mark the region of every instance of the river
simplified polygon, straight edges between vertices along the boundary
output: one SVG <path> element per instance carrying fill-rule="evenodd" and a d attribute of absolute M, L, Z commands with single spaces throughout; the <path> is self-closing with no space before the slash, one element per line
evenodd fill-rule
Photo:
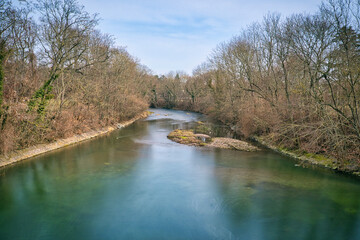
<path fill-rule="evenodd" d="M 128 127 L 90 141 L 68 147 L 24 161 L 13 166 L 0 169 L 0 240 L 56 239 L 102 239 L 193 239 L 296 240 L 304 239 L 345 240 L 360 240 L 360 180 L 354 177 L 334 173 L 329 170 L 315 167 L 305 168 L 295 166 L 296 161 L 267 150 L 251 153 L 220 149 L 210 149 L 186 146 L 168 140 L 166 136 L 171 131 L 178 128 L 189 128 L 204 117 L 198 114 L 179 111 L 155 109 L 151 116 Z"/>

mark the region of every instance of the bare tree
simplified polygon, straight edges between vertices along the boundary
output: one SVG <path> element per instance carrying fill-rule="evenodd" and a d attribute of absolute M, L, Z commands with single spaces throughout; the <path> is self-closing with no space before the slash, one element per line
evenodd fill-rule
<path fill-rule="evenodd" d="M 96 15 L 92 16 L 84 10 L 84 7 L 79 5 L 76 0 L 41 0 L 34 4 L 34 5 L 41 15 L 41 24 L 39 27 L 39 41 L 42 48 L 41 55 L 43 64 L 49 67 L 49 78 L 35 94 L 29 104 L 30 109 L 37 107 L 37 113 L 43 113 L 46 103 L 50 96 L 53 82 L 66 70 L 71 69 L 76 71 L 81 69 L 90 64 L 82 58 L 89 48 L 90 34 L 98 22 Z"/>
<path fill-rule="evenodd" d="M 335 43 L 330 56 L 331 70 L 325 75 L 326 87 L 329 97 L 321 99 L 321 103 L 331 108 L 340 116 L 340 120 L 344 121 L 349 125 L 360 141 L 360 71 L 359 67 L 360 63 L 360 34 L 359 21 L 360 17 L 359 13 L 360 5 L 358 1 L 352 0 L 335 1 L 331 0 L 327 3 L 324 3 L 321 8 L 322 12 L 326 15 L 334 30 L 331 40 Z"/>
<path fill-rule="evenodd" d="M 10 16 L 12 15 L 14 10 L 12 9 L 11 2 L 6 0 L 0 2 L 0 129 L 2 130 L 4 127 L 7 117 L 6 111 L 8 107 L 3 107 L 4 99 L 3 93 L 4 91 L 4 63 L 8 55 L 9 51 L 7 48 L 7 43 L 9 36 L 9 30 L 14 22 L 11 21 L 15 20 Z"/>

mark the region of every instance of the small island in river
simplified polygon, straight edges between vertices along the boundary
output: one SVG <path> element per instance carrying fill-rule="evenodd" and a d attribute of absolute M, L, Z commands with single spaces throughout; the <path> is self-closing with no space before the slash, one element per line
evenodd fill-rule
<path fill-rule="evenodd" d="M 169 133 L 168 137 L 169 139 L 178 143 L 194 146 L 205 147 L 203 146 L 209 147 L 226 149 L 230 149 L 242 151 L 258 151 L 258 148 L 246 142 L 237 139 L 217 137 L 213 138 L 208 135 L 204 134 L 198 134 L 191 130 L 187 130 L 177 129 Z"/>

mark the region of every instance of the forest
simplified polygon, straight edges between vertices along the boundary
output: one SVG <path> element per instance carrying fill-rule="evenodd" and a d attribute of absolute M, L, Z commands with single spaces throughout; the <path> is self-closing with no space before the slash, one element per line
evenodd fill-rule
<path fill-rule="evenodd" d="M 96 29 L 100 17 L 88 13 L 74 0 L 42 0 L 16 7 L 9 1 L 1 1 L 1 8 L 0 79 L 0 152 L 5 154 L 15 149 L 24 148 L 37 143 L 48 142 L 115 123 L 121 120 L 131 118 L 136 114 L 147 109 L 148 105 L 145 97 L 146 91 L 144 82 L 150 77 L 148 69 L 140 64 L 138 60 L 128 53 L 125 48 L 115 46 L 113 37 Z M 34 20 L 34 15 L 39 16 L 38 20 Z"/>
<path fill-rule="evenodd" d="M 115 46 L 113 37 L 98 30 L 99 16 L 90 14 L 75 0 L 41 0 L 34 2 L 26 2 L 16 7 L 10 0 L 0 2 L 0 153 L 4 154 L 39 143 L 49 142 L 128 119 L 150 107 L 180 109 L 203 113 L 230 128 L 245 140 L 258 136 L 284 149 L 332 158 L 344 171 L 359 172 L 360 166 L 360 5 L 357 0 L 330 0 L 323 2 L 315 14 L 296 14 L 284 17 L 276 13 L 268 13 L 261 22 L 256 22 L 239 32 L 231 39 L 217 45 L 205 62 L 196 67 L 191 76 L 181 71 L 158 76 L 128 53 L 124 47 Z"/>

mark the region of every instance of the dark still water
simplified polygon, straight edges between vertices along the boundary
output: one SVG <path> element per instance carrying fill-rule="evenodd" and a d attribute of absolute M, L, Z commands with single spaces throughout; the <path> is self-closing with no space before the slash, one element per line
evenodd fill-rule
<path fill-rule="evenodd" d="M 323 169 L 306 169 L 294 166 L 294 161 L 268 151 L 251 153 L 190 147 L 171 142 L 166 137 L 172 129 L 189 127 L 202 116 L 181 111 L 155 110 L 155 114 L 144 120 L 100 138 L 44 155 L 18 164 L 12 167 L 0 169 L 0 240 L 35 239 L 88 239 L 92 240 L 121 239 L 208 239 L 280 240 L 313 239 L 336 240 L 360 239 L 360 180 L 334 173 Z"/>

